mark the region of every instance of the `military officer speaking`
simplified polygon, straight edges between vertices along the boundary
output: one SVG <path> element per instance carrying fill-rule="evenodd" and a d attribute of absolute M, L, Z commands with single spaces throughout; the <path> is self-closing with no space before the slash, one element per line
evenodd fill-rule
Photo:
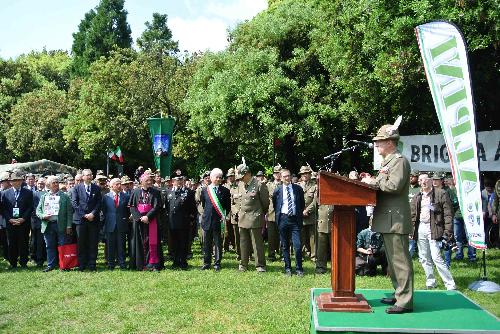
<path fill-rule="evenodd" d="M 400 123 L 400 118 L 395 125 L 385 125 L 380 128 L 373 140 L 378 152 L 383 158 L 377 179 L 362 179 L 364 181 L 378 186 L 377 197 L 377 204 L 374 210 L 372 227 L 373 231 L 382 233 L 386 250 L 388 269 L 395 292 L 394 296 L 389 298 L 383 298 L 381 302 L 392 306 L 386 309 L 386 313 L 397 314 L 412 312 L 413 308 L 413 292 L 414 288 L 413 267 L 409 252 L 409 235 L 412 229 L 409 203 L 408 199 L 410 172 L 410 165 L 408 161 L 397 149 L 399 138 L 398 123 Z"/>

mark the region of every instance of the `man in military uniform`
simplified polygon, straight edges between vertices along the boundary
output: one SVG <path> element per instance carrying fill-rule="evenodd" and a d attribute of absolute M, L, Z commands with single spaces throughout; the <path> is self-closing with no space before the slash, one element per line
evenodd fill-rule
<path fill-rule="evenodd" d="M 268 211 L 270 200 L 267 186 L 256 179 L 251 173 L 249 169 L 244 163 L 237 167 L 237 179 L 240 180 L 238 187 L 239 206 L 238 217 L 238 224 L 240 235 L 241 258 L 239 268 L 240 271 L 246 271 L 247 269 L 250 256 L 250 243 L 252 244 L 254 253 L 257 272 L 266 272 L 266 262 L 263 240 L 261 232 L 264 220 L 264 216 Z"/>
<path fill-rule="evenodd" d="M 365 181 L 376 185 L 380 188 L 377 192 L 377 204 L 374 210 L 372 227 L 373 231 L 382 233 L 388 262 L 388 269 L 395 292 L 394 297 L 384 298 L 380 301 L 393 306 L 386 309 L 386 313 L 397 314 L 412 312 L 413 308 L 413 292 L 414 288 L 413 273 L 413 265 L 409 252 L 409 235 L 412 229 L 410 207 L 408 200 L 410 168 L 408 160 L 396 149 L 399 138 L 398 125 L 384 125 L 378 130 L 377 134 L 373 139 L 378 152 L 383 158 L 377 178 Z"/>
<path fill-rule="evenodd" d="M 236 227 L 231 223 L 232 219 L 231 216 L 233 215 L 228 215 L 228 221 L 226 221 L 224 234 L 223 247 L 224 251 L 229 252 L 231 245 L 235 250 L 239 249 L 239 244 L 237 247 L 237 243 L 239 243 L 239 234 L 237 230 L 237 226 Z M 235 172 L 234 168 L 230 168 L 227 173 L 226 178 L 226 182 L 223 186 L 230 190 L 230 193 L 233 188 L 237 188 L 235 180 Z M 239 250 L 238 253 L 239 255 Z M 237 221 L 236 224 L 237 225 Z"/>
<path fill-rule="evenodd" d="M 187 260 L 191 222 L 196 214 L 197 211 L 193 191 L 184 187 L 184 177 L 175 173 L 171 178 L 173 182 L 173 186 L 169 191 L 167 189 L 165 206 L 167 211 L 169 234 L 172 244 L 172 251 L 173 261 L 172 268 L 179 268 L 184 270 L 188 268 Z"/>
<path fill-rule="evenodd" d="M 331 222 L 332 224 L 334 205 L 327 205 L 323 204 L 318 206 L 318 226 L 317 224 L 318 233 L 316 255 L 316 274 L 323 274 L 327 272 L 327 265 L 328 257 L 330 249 L 330 244 Z"/>
<path fill-rule="evenodd" d="M 298 183 L 304 189 L 304 195 L 305 205 L 303 213 L 303 226 L 301 232 L 301 241 L 304 246 L 305 252 L 310 256 L 311 260 L 315 261 L 316 241 L 317 206 L 317 184 L 311 180 L 312 170 L 309 166 L 302 166 L 300 169 L 299 174 L 302 180 Z"/>
<path fill-rule="evenodd" d="M 272 197 L 276 188 L 281 184 L 281 167 L 282 166 L 278 165 L 273 168 L 273 176 L 274 180 L 267 183 L 268 193 L 269 193 L 270 201 L 269 209 L 267 213 L 267 221 L 268 243 L 268 259 L 273 262 L 277 260 L 276 255 L 279 251 L 279 246 L 280 244 L 278 227 L 275 220 L 275 212 L 274 207 L 272 201 Z"/>

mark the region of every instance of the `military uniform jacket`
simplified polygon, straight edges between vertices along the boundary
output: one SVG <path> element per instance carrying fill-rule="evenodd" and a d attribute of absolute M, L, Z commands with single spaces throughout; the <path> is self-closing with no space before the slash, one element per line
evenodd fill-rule
<path fill-rule="evenodd" d="M 304 192 L 304 196 L 305 206 L 304 210 L 308 215 L 303 217 L 303 221 L 304 225 L 309 225 L 317 223 L 317 184 L 311 180 L 306 183 L 301 181 L 299 184 L 303 188 Z"/>
<path fill-rule="evenodd" d="M 184 187 L 174 191 L 169 189 L 166 194 L 166 200 L 165 204 L 168 215 L 168 226 L 170 230 L 183 229 L 187 229 L 190 227 L 190 223 L 194 218 L 197 211 L 194 191 L 193 191 Z"/>
<path fill-rule="evenodd" d="M 195 194 L 195 201 L 199 215 L 202 215 L 204 211 L 204 209 L 202 203 L 201 194 L 202 190 L 206 187 L 205 185 L 201 185 L 196 189 Z"/>
<path fill-rule="evenodd" d="M 372 231 L 383 233 L 410 234 L 412 230 L 409 201 L 408 200 L 409 186 L 410 166 L 408 161 L 401 153 L 397 152 L 387 155 L 381 165 L 379 173 L 372 184 L 376 184 L 380 188 L 377 192 L 377 204 L 374 210 L 373 216 Z"/>
<path fill-rule="evenodd" d="M 253 176 L 247 185 L 243 182 L 239 182 L 238 189 L 237 200 L 239 201 L 238 222 L 238 226 L 242 228 L 262 228 L 264 215 L 268 212 L 270 202 L 268 190 L 267 186 L 259 181 Z"/>
<path fill-rule="evenodd" d="M 272 197 L 276 188 L 282 184 L 281 182 L 277 183 L 273 181 L 267 183 L 268 192 L 270 197 L 270 203 L 269 208 L 267 214 L 267 220 L 270 221 L 275 221 L 275 211 L 272 199 Z"/>
<path fill-rule="evenodd" d="M 493 215 L 497 215 L 497 219 L 500 218 L 500 180 L 498 180 L 495 185 L 494 192 L 494 197 L 492 205 L 492 211 Z"/>
<path fill-rule="evenodd" d="M 321 233 L 330 233 L 331 231 L 331 226 L 333 215 L 334 206 L 332 205 L 319 205 L 318 210 L 318 232 Z"/>

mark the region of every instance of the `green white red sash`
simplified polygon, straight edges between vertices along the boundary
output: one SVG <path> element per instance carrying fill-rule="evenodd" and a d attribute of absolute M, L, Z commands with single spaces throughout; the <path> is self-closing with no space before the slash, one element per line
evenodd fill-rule
<path fill-rule="evenodd" d="M 207 192 L 210 200 L 217 213 L 223 222 L 223 219 L 224 221 L 226 215 L 225 211 L 220 202 L 214 189 L 214 187 L 210 186 L 208 186 Z"/>

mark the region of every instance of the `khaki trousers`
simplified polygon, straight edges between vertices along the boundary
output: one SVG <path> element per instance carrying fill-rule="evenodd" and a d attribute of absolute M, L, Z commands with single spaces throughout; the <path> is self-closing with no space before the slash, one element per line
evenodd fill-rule
<path fill-rule="evenodd" d="M 316 268 L 328 269 L 327 268 L 327 264 L 330 247 L 330 233 L 326 233 L 318 232 L 317 246 L 316 263 Z"/>
<path fill-rule="evenodd" d="M 269 221 L 267 222 L 268 242 L 268 257 L 276 257 L 276 254 L 279 253 L 280 241 L 278 227 L 275 221 Z"/>
<path fill-rule="evenodd" d="M 414 274 L 413 269 L 413 264 L 409 252 L 409 235 L 404 234 L 386 233 L 382 233 L 384 242 L 388 265 L 388 271 L 391 278 L 392 284 L 395 290 L 396 305 L 402 307 L 409 309 L 413 309 Z"/>
<path fill-rule="evenodd" d="M 315 237 L 316 224 L 312 224 L 308 225 L 303 225 L 301 231 L 301 242 L 303 246 L 303 249 L 307 255 L 310 255 L 311 260 L 315 260 L 316 254 L 315 255 L 316 249 L 316 235 Z"/>
<path fill-rule="evenodd" d="M 261 228 L 239 228 L 240 240 L 240 247 L 241 257 L 240 264 L 245 267 L 247 267 L 249 262 L 251 245 L 253 249 L 255 257 L 255 267 L 264 267 L 265 269 L 266 264 L 264 248 L 263 239 L 261 233 Z"/>

